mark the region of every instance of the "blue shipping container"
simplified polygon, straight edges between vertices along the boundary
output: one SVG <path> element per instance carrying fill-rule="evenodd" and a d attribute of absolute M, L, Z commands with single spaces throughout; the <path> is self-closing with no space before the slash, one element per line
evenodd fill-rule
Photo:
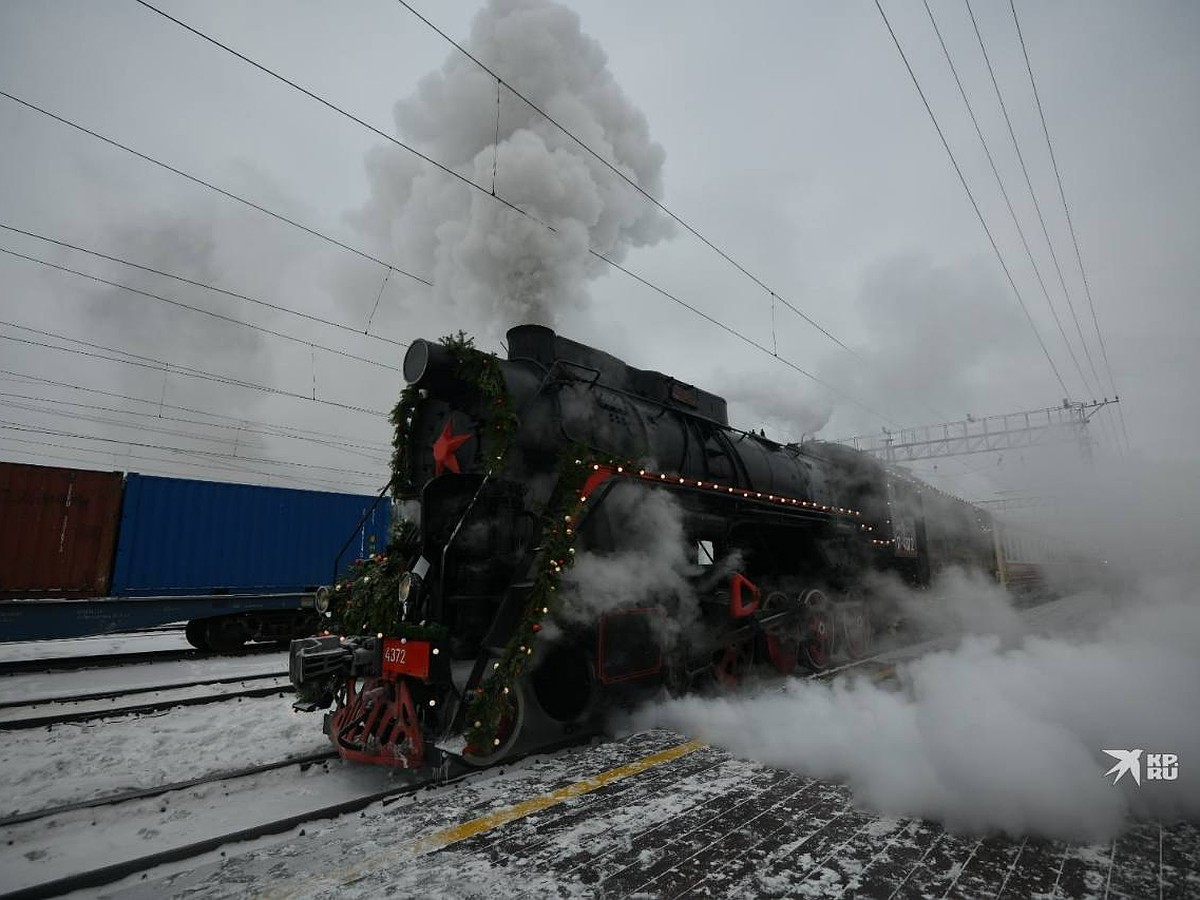
<path fill-rule="evenodd" d="M 303 592 L 331 582 L 335 558 L 375 499 L 368 496 L 129 474 L 126 481 L 111 591 L 115 596 L 150 596 L 175 594 L 274 593 Z M 387 542 L 391 500 L 384 497 L 354 537 L 340 562 L 343 567 L 355 558 L 384 550 Z"/>

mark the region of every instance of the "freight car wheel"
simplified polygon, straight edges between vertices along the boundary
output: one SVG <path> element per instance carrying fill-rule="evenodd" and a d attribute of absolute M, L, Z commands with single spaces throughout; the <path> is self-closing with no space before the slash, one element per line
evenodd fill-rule
<path fill-rule="evenodd" d="M 832 607 L 827 597 L 822 591 L 813 589 L 802 596 L 802 602 L 805 607 L 805 638 L 801 644 L 801 660 L 814 671 L 823 671 L 831 665 L 835 632 L 835 620 Z"/>
<path fill-rule="evenodd" d="M 210 649 L 207 636 L 207 631 L 208 623 L 204 620 L 198 619 L 188 621 L 185 628 L 185 636 L 189 644 L 197 650 L 206 651 Z"/>
<path fill-rule="evenodd" d="M 220 617 L 206 621 L 205 638 L 211 650 L 218 653 L 235 653 L 242 649 L 250 635 L 249 629 L 243 621 L 235 617 Z"/>
<path fill-rule="evenodd" d="M 524 724 L 526 699 L 523 686 L 517 685 L 507 696 L 507 708 L 503 714 L 492 746 L 489 750 L 481 751 L 468 745 L 462 752 L 461 757 L 464 762 L 473 767 L 483 768 L 499 762 L 512 750 L 520 735 Z"/>

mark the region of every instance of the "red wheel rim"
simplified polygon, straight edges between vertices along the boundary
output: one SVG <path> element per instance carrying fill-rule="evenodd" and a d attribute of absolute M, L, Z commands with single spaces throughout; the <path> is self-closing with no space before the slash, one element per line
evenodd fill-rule
<path fill-rule="evenodd" d="M 809 608 L 805 621 L 805 635 L 802 647 L 804 661 L 811 668 L 817 671 L 822 671 L 830 666 L 835 635 L 835 625 L 829 602 L 824 593 L 818 590 L 811 590 L 804 598 L 804 602 Z"/>
<path fill-rule="evenodd" d="M 858 658 L 866 655 L 870 646 L 870 627 L 865 610 L 858 609 L 846 614 L 844 627 L 846 638 L 846 646 L 851 656 Z"/>
<path fill-rule="evenodd" d="M 766 646 L 769 659 L 779 672 L 783 674 L 791 674 L 795 669 L 799 660 L 799 654 L 797 650 L 787 648 L 781 640 L 771 634 L 766 636 Z"/>
<path fill-rule="evenodd" d="M 746 666 L 746 662 L 743 646 L 736 644 L 729 644 L 720 652 L 713 664 L 713 676 L 718 685 L 727 688 L 735 688 L 741 684 Z"/>
<path fill-rule="evenodd" d="M 833 638 L 833 631 L 828 620 L 828 616 L 822 612 L 818 612 L 809 619 L 809 639 L 806 644 L 806 656 L 809 662 L 814 668 L 821 669 L 827 668 L 830 662 Z"/>

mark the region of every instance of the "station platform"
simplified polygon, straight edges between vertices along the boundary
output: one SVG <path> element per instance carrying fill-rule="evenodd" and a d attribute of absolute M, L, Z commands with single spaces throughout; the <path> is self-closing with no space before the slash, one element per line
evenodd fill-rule
<path fill-rule="evenodd" d="M 431 789 L 346 819 L 310 824 L 302 831 L 224 850 L 220 860 L 200 861 L 120 887 L 134 896 L 229 896 L 235 893 L 271 897 L 881 897 L 1031 897 L 1187 898 L 1200 896 L 1200 828 L 1186 823 L 1133 822 L 1114 843 L 1078 845 L 1033 838 L 952 834 L 928 821 L 882 816 L 856 806 L 847 787 L 733 757 L 723 750 L 659 729 L 519 764 L 460 784 Z"/>

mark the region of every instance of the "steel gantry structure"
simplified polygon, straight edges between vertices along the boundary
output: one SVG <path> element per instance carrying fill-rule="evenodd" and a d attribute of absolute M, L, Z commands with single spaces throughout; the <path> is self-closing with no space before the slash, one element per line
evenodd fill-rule
<path fill-rule="evenodd" d="M 1120 400 L 1107 398 L 1100 401 L 1081 402 L 1064 399 L 1060 406 L 979 418 L 970 416 L 959 421 L 894 430 L 884 429 L 880 435 L 855 437 L 842 441 L 889 464 L 1030 447 L 1063 440 L 1075 440 L 1084 459 L 1091 461 L 1092 442 L 1087 430 L 1090 419 L 1102 408 Z"/>

